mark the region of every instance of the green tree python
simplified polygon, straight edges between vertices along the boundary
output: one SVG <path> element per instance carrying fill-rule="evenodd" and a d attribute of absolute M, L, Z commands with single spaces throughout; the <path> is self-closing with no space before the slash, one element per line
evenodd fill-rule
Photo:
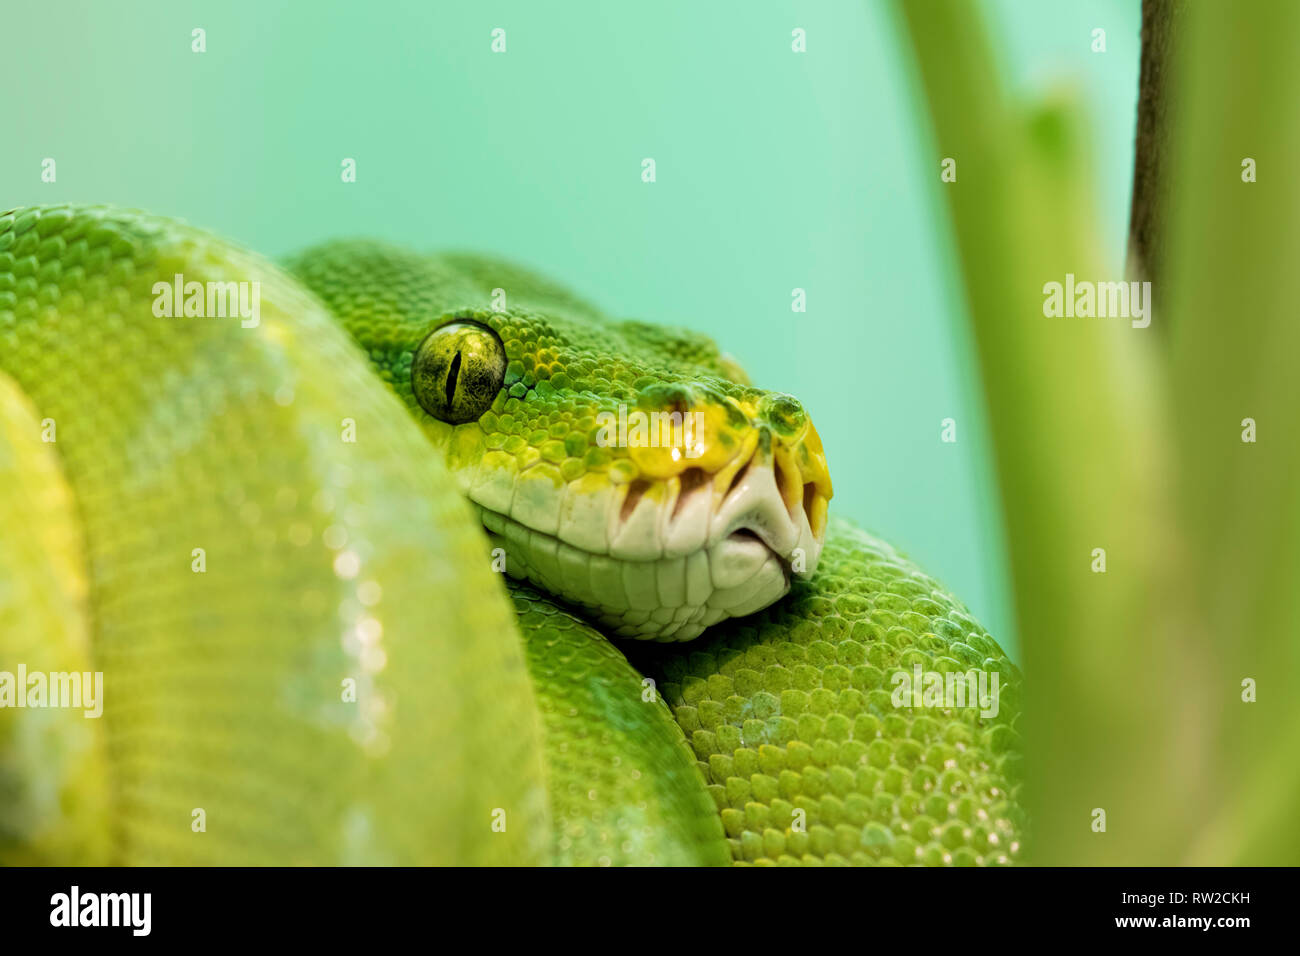
<path fill-rule="evenodd" d="M 702 334 L 607 316 L 559 286 L 508 264 L 466 255 L 422 255 L 379 242 L 331 241 L 278 265 L 177 221 L 111 207 L 66 205 L 17 209 L 0 216 L 0 863 L 18 864 L 1001 864 L 1020 860 L 1026 826 L 1019 803 L 1019 671 L 958 601 L 891 547 L 826 512 L 832 489 L 820 438 L 795 398 L 758 388 Z M 997 713 L 899 688 L 901 676 L 975 672 L 1000 678 Z M 638 413 L 695 425 L 686 443 L 631 441 L 609 423 Z M 98 717 L 67 704 L 68 674 L 103 674 Z"/>

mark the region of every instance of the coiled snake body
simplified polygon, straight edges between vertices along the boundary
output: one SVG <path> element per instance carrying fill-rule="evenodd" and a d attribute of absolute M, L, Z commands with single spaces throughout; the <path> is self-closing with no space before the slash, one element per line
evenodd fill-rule
<path fill-rule="evenodd" d="M 682 330 L 612 320 L 563 289 L 515 267 L 471 256 L 424 256 L 376 242 L 329 242 L 278 266 L 199 230 L 165 219 L 101 206 L 21 208 L 0 216 L 0 674 L 103 674 L 102 716 L 42 705 L 0 707 L 0 863 L 1007 863 L 1020 856 L 1018 672 L 957 600 L 885 544 L 826 513 L 831 484 L 815 427 L 796 399 L 756 388 L 706 337 Z M 997 712 L 897 694 L 898 674 L 997 673 Z M 622 423 L 650 420 L 684 441 L 630 440 Z"/>

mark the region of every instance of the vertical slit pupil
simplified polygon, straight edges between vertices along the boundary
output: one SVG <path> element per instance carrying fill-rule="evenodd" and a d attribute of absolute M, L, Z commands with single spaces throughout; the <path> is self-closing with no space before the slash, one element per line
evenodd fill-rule
<path fill-rule="evenodd" d="M 460 369 L 462 358 L 462 353 L 458 350 L 453 359 L 446 379 L 445 398 L 448 409 L 452 408 L 453 399 Z"/>

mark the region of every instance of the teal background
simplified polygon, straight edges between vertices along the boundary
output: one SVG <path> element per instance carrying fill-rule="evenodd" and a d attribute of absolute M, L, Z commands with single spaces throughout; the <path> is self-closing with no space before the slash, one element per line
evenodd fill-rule
<path fill-rule="evenodd" d="M 445 3 L 229 2 L 217 5 L 158 2 L 49 2 L 6 9 L 4 35 L 10 94 L 0 138 L 0 207 L 71 200 L 116 202 L 186 219 L 272 257 L 338 235 L 377 235 L 429 249 L 468 248 L 515 258 L 568 283 L 615 314 L 695 327 L 714 336 L 762 386 L 793 392 L 810 408 L 825 443 L 836 490 L 831 512 L 851 516 L 903 549 L 952 587 L 1014 654 L 1010 594 L 987 438 L 948 230 L 939 201 L 939 165 L 888 3 L 865 2 Z M 1122 261 L 1131 171 L 1140 23 L 1139 0 L 1058 3 L 1000 0 L 986 4 L 986 18 L 1016 93 L 1032 100 L 1064 90 L 1084 102 L 1091 123 L 1103 236 L 1118 268 Z M 357 183 L 340 182 L 341 158 L 357 159 Z M 190 52 L 192 28 L 207 30 L 207 53 Z M 507 53 L 490 52 L 490 31 L 507 30 Z M 57 183 L 39 181 L 44 157 L 57 160 Z M 807 291 L 807 313 L 791 313 L 791 289 Z M 940 422 L 956 419 L 957 443 L 940 442 Z M 807 53 L 790 51 L 794 27 L 807 30 Z M 644 157 L 657 160 L 657 183 L 640 181 Z M 1106 29 L 1107 53 L 1091 52 L 1094 27 Z"/>

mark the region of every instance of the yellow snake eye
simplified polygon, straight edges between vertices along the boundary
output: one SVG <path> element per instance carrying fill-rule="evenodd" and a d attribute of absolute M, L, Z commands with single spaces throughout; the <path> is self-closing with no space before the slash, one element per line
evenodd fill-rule
<path fill-rule="evenodd" d="M 476 420 L 489 408 L 502 385 L 507 364 L 503 344 L 491 329 L 474 322 L 458 321 L 443 326 L 431 332 L 417 348 L 412 365 L 412 387 L 418 402 L 432 416 L 451 425 Z"/>

